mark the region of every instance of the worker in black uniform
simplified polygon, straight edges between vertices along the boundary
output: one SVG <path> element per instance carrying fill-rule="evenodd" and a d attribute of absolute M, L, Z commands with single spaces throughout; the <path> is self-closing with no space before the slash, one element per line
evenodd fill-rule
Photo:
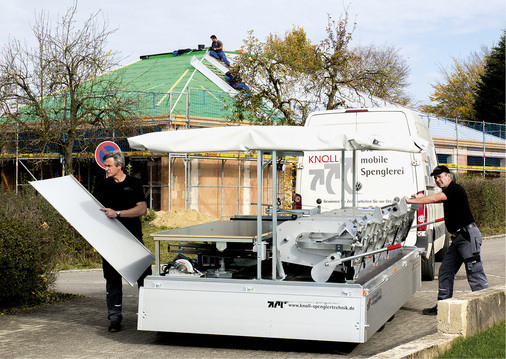
<path fill-rule="evenodd" d="M 123 170 L 125 167 L 125 160 L 122 151 L 111 151 L 106 153 L 103 157 L 107 178 L 98 184 L 94 192 L 95 198 L 105 207 L 101 209 L 109 219 L 116 218 L 136 237 L 139 242 L 143 243 L 142 236 L 142 229 L 140 217 L 147 213 L 147 204 L 141 181 L 137 178 L 126 174 Z M 106 282 L 106 300 L 108 311 L 108 318 L 110 322 L 108 329 L 109 332 L 117 332 L 121 330 L 122 314 L 122 276 L 103 258 L 103 271 Z M 151 267 L 150 265 L 137 281 L 139 287 L 143 286 L 144 278 L 151 273 Z M 121 248 L 117 248 L 118 252 L 121 253 Z"/>
<path fill-rule="evenodd" d="M 445 223 L 447 229 L 452 235 L 452 241 L 440 267 L 438 278 L 439 285 L 438 300 L 452 298 L 455 276 L 464 262 L 468 281 L 472 291 L 482 290 L 488 288 L 488 282 L 483 267 L 480 254 L 482 239 L 481 233 L 476 225 L 470 209 L 467 194 L 463 187 L 452 180 L 449 169 L 445 166 L 437 166 L 430 175 L 434 177 L 437 186 L 442 189 L 442 192 L 425 196 L 404 198 L 408 204 L 420 204 L 443 203 Z M 422 311 L 424 315 L 437 315 L 437 305 Z"/>

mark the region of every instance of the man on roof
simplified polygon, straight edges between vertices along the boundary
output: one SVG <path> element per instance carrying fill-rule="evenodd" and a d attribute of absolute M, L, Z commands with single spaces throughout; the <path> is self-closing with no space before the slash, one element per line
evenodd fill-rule
<path fill-rule="evenodd" d="M 250 93 L 250 89 L 249 88 L 242 79 L 239 74 L 239 72 L 237 68 L 231 68 L 225 75 L 225 79 L 233 89 L 242 90 L 249 94 Z"/>
<path fill-rule="evenodd" d="M 223 45 L 222 41 L 218 40 L 216 36 L 215 35 L 211 35 L 212 44 L 211 45 L 209 54 L 219 60 L 223 61 L 227 67 L 231 65 L 225 54 L 223 51 Z"/>

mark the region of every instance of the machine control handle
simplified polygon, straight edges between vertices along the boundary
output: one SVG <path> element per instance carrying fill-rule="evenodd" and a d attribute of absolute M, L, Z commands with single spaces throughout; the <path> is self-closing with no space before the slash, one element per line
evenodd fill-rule
<path fill-rule="evenodd" d="M 325 266 L 338 265 L 342 263 L 343 262 L 352 260 L 367 256 L 368 256 L 386 251 L 389 251 L 397 249 L 402 247 L 402 243 L 398 243 L 398 244 L 391 245 L 387 247 L 356 255 L 343 258 L 339 258 L 335 260 L 331 260 L 325 263 Z"/>

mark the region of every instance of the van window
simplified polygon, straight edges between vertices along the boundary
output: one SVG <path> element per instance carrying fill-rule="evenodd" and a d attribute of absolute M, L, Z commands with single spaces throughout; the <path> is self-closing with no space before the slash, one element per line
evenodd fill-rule
<path fill-rule="evenodd" d="M 374 112 L 370 113 L 367 112 L 363 113 L 357 113 L 357 132 L 363 130 L 373 134 L 383 134 L 391 136 L 395 135 L 400 136 L 404 135 L 411 136 L 411 132 L 408 125 L 407 119 L 404 113 L 400 112 Z"/>
<path fill-rule="evenodd" d="M 331 112 L 329 113 L 319 114 L 315 115 L 310 118 L 310 122 L 306 122 L 305 126 L 319 126 L 338 125 L 345 131 L 357 132 L 356 123 L 356 113 L 342 113 L 336 114 Z"/>

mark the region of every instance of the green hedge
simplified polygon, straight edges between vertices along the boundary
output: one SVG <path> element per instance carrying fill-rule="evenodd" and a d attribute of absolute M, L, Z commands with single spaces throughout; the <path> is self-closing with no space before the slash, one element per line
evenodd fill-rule
<path fill-rule="evenodd" d="M 457 182 L 461 184 L 466 189 L 472 213 L 479 228 L 483 236 L 503 234 L 506 232 L 505 223 L 505 207 L 506 199 L 505 192 L 506 182 L 504 177 L 494 178 L 485 178 L 481 176 L 465 176 L 457 178 Z"/>
<path fill-rule="evenodd" d="M 62 263 L 75 263 L 98 262 L 100 257 L 88 244 L 44 198 L 36 194 L 33 189 L 27 188 L 23 193 L 3 192 L 0 197 L 0 308 L 9 308 L 37 302 L 37 299 L 43 297 L 55 280 L 55 271 L 60 268 Z"/>

